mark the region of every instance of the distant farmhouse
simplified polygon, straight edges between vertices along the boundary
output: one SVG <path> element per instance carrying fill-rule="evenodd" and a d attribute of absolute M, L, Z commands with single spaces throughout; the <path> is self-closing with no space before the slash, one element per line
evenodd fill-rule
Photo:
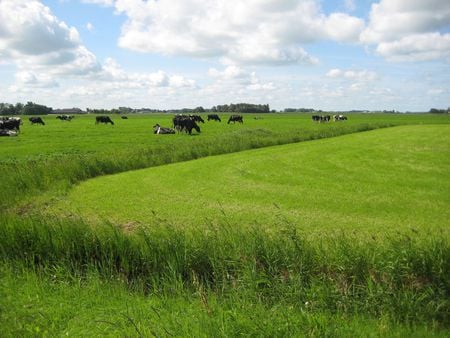
<path fill-rule="evenodd" d="M 51 113 L 52 114 L 64 115 L 79 114 L 86 114 L 87 112 L 82 110 L 79 108 L 67 108 L 63 109 L 53 109 Z"/>

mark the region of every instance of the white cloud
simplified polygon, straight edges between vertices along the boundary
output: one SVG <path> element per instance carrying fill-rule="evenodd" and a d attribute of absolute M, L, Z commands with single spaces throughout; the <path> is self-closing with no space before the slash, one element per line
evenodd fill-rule
<path fill-rule="evenodd" d="M 450 63 L 450 34 L 430 33 L 418 34 L 410 35 L 394 41 L 379 43 L 376 48 L 376 52 L 390 61 L 425 61 L 439 59 L 447 59 Z"/>
<path fill-rule="evenodd" d="M 93 31 L 94 29 L 94 25 L 92 23 L 88 22 L 85 26 L 85 28 L 89 31 Z"/>
<path fill-rule="evenodd" d="M 449 34 L 445 32 L 450 26 L 450 2 L 446 0 L 431 0 L 427 1 L 417 0 L 383 0 L 372 5 L 368 27 L 359 35 L 362 43 L 376 45 L 376 52 L 390 61 L 418 61 L 438 59 L 448 59 L 450 54 Z"/>
<path fill-rule="evenodd" d="M 317 63 L 317 58 L 309 55 L 301 46 L 302 44 L 325 39 L 342 42 L 356 42 L 364 26 L 363 20 L 343 13 L 333 13 L 327 17 L 321 10 L 318 0 L 253 0 L 238 2 L 223 0 L 151 0 L 147 1 L 137 0 L 130 1 L 118 0 L 114 4 L 117 12 L 125 14 L 129 19 L 123 27 L 119 41 L 121 47 L 143 52 L 200 57 L 221 57 L 227 61 L 246 64 L 266 64 L 273 65 L 297 63 Z"/>
<path fill-rule="evenodd" d="M 49 8 L 38 1 L 32 0 L 0 0 L 0 55 L 4 62 L 8 61 L 16 67 L 15 83 L 9 87 L 9 92 L 14 93 L 17 98 L 21 95 L 32 96 L 39 93 L 44 97 L 55 94 L 49 92 L 50 88 L 59 87 L 60 94 L 58 99 L 65 98 L 76 99 L 84 101 L 83 95 L 90 99 L 95 97 L 116 102 L 120 98 L 136 96 L 147 97 L 149 92 L 156 90 L 165 95 L 169 93 L 176 93 L 181 89 L 187 91 L 196 87 L 195 81 L 179 74 L 168 74 L 164 71 L 131 73 L 126 72 L 114 59 L 108 59 L 102 64 L 98 61 L 96 56 L 84 46 L 76 29 L 67 25 L 52 14 Z M 103 2 L 101 3 L 108 6 L 113 2 Z M 94 27 L 88 24 L 87 28 Z"/>
<path fill-rule="evenodd" d="M 52 52 L 63 50 L 69 50 L 77 47 L 80 43 L 79 35 L 75 28 L 68 27 L 64 22 L 59 21 L 56 17 L 51 14 L 50 9 L 37 1 L 15 0 L 2 0 L 0 3 L 0 50 L 11 55 L 24 55 L 29 56 L 46 54 Z"/>
<path fill-rule="evenodd" d="M 25 87 L 38 88 L 51 88 L 58 87 L 58 83 L 50 76 L 44 73 L 37 73 L 26 71 L 20 71 L 15 74 L 16 81 L 16 85 L 22 87 L 27 86 Z"/>
<path fill-rule="evenodd" d="M 332 69 L 327 72 L 326 76 L 330 78 L 344 79 L 364 82 L 368 82 L 376 80 L 378 77 L 376 73 L 376 72 L 371 71 L 367 70 L 343 70 L 339 69 L 335 68 L 337 69 Z"/>
<path fill-rule="evenodd" d="M 19 82 L 24 79 L 23 74 L 35 74 L 34 80 L 22 82 L 21 84 L 30 84 L 40 82 L 42 86 L 54 85 L 57 81 L 51 77 L 66 75 L 77 76 L 84 76 L 101 71 L 101 66 L 95 56 L 83 45 L 76 29 L 59 20 L 51 13 L 50 9 L 38 1 L 32 0 L 0 0 L 0 53 L 6 59 L 15 64 L 19 72 L 16 78 Z"/>
<path fill-rule="evenodd" d="M 92 4 L 96 4 L 104 6 L 113 6 L 114 4 L 114 0 L 81 0 L 81 2 L 86 3 Z"/>

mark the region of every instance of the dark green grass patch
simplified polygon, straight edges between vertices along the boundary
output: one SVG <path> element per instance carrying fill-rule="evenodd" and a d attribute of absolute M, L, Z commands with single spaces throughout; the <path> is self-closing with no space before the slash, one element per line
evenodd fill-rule
<path fill-rule="evenodd" d="M 201 289 L 194 289 L 188 292 L 154 292 L 145 294 L 137 291 L 130 293 L 128 288 L 116 280 L 105 281 L 93 272 L 83 279 L 62 280 L 58 271 L 44 277 L 28 271 L 15 271 L 3 266 L 0 270 L 0 323 L 3 337 L 46 336 L 109 337 L 140 337 L 200 336 L 217 337 L 244 336 L 287 337 L 289 336 L 346 337 L 362 336 L 367 337 L 448 337 L 448 330 L 418 323 L 405 324 L 393 323 L 386 317 L 374 319 L 364 314 L 358 315 L 334 314 L 315 310 L 307 304 L 297 307 L 280 304 L 268 305 L 247 299 L 238 293 L 225 298 Z M 13 295 L 9 290 L 15 290 Z"/>
<path fill-rule="evenodd" d="M 120 309 L 119 314 L 109 310 L 105 321 L 117 323 L 119 328 L 131 330 L 135 327 L 123 317 L 126 306 L 119 299 L 130 299 L 130 317 L 138 320 L 139 328 L 151 330 L 154 314 L 140 314 L 145 304 L 153 304 L 159 309 L 164 298 L 168 300 L 168 313 L 183 313 L 185 303 L 191 303 L 191 316 L 179 318 L 179 323 L 195 330 L 220 330 L 217 320 L 223 319 L 226 331 L 251 332 L 283 330 L 279 333 L 298 332 L 323 334 L 331 324 L 338 334 L 342 330 L 365 330 L 365 324 L 372 328 L 378 320 L 394 330 L 401 330 L 402 326 L 441 329 L 448 329 L 450 252 L 448 240 L 435 235 L 425 239 L 412 236 L 398 236 L 367 242 L 351 236 L 325 237 L 319 240 L 306 239 L 291 226 L 287 225 L 280 229 L 269 231 L 257 228 L 241 229 L 225 225 L 199 230 L 182 231 L 170 228 L 152 228 L 128 234 L 113 226 L 98 225 L 95 229 L 78 221 L 20 220 L 11 218 L 1 220 L 0 235 L 0 249 L 2 272 L 7 272 L 1 279 L 3 296 L 0 303 L 3 309 L 0 318 L 5 322 L 29 316 L 12 324 L 12 328 L 40 326 L 48 322 L 48 328 L 65 329 L 65 325 L 74 324 L 73 329 L 82 329 L 77 313 L 76 307 L 89 307 L 94 319 L 101 317 L 102 309 Z M 34 283 L 21 281 L 22 274 L 41 277 L 37 291 Z M 343 318 L 350 320 L 349 327 L 338 328 L 333 325 Z M 211 328 L 197 327 L 199 318 L 205 317 Z M 99 294 L 88 300 L 93 287 L 99 287 Z M 289 326 L 289 322 L 305 323 L 306 327 Z M 223 317 L 229 310 L 237 316 Z M 99 300 L 99 306 L 91 304 L 94 298 Z M 89 276 L 97 276 L 92 286 Z M 117 295 L 100 300 L 112 292 Z M 122 287 L 134 293 L 129 296 Z M 65 324 L 63 318 L 73 318 Z M 49 299 L 38 299 L 47 294 Z M 177 322 L 171 322 L 170 331 Z M 254 322 L 259 316 L 262 322 Z M 275 323 L 269 322 L 272 315 Z M 22 288 L 16 288 L 17 281 Z M 105 329 L 115 329 L 107 325 Z M 278 326 L 286 326 L 285 331 Z M 77 298 L 80 293 L 84 299 Z"/>

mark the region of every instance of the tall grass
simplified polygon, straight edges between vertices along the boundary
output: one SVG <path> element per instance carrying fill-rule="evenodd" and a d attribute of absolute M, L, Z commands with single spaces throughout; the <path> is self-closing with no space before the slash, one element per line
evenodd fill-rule
<path fill-rule="evenodd" d="M 133 290 L 145 293 L 182 293 L 188 290 L 211 292 L 225 299 L 229 297 L 243 297 L 250 302 L 273 306 L 279 303 L 301 309 L 336 314 L 367 315 L 375 317 L 383 316 L 394 322 L 413 323 L 432 323 L 448 328 L 450 308 L 450 249 L 448 240 L 437 235 L 419 239 L 411 236 L 361 242 L 356 238 L 344 235 L 312 241 L 287 224 L 279 230 L 264 230 L 260 228 L 241 228 L 224 224 L 219 227 L 211 226 L 207 229 L 184 231 L 167 227 L 146 228 L 127 234 L 112 225 L 92 227 L 78 220 L 66 221 L 50 219 L 19 219 L 15 217 L 2 217 L 0 229 L 0 258 L 3 264 L 30 269 L 49 275 L 58 270 L 64 280 L 81 278 L 95 271 L 104 280 L 120 280 Z"/>
<path fill-rule="evenodd" d="M 294 129 L 286 131 L 274 131 L 259 128 L 251 129 L 240 129 L 236 131 L 207 138 L 199 136 L 189 138 L 182 144 L 163 144 L 127 149 L 121 148 L 116 151 L 62 155 L 45 156 L 41 158 L 28 160 L 5 160 L 0 163 L 1 188 L 0 193 L 0 209 L 4 209 L 20 202 L 24 203 L 35 196 L 49 190 L 63 190 L 78 182 L 101 175 L 110 174 L 204 157 L 263 147 L 318 139 L 365 131 L 392 126 L 393 123 L 383 121 L 370 123 L 364 122 L 346 125 L 327 125 L 317 129 Z"/>

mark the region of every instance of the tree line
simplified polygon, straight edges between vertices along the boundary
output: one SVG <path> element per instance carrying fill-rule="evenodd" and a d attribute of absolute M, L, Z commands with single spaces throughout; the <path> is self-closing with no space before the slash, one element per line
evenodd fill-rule
<path fill-rule="evenodd" d="M 270 109 L 268 104 L 259 104 L 239 103 L 235 104 L 231 103 L 232 104 L 227 104 L 214 106 L 209 110 L 212 112 L 226 112 L 247 113 L 269 113 Z"/>
<path fill-rule="evenodd" d="M 14 104 L 4 103 L 0 103 L 0 115 L 45 115 L 51 113 L 53 109 L 44 105 L 37 104 L 32 102 L 27 102 L 26 104 L 18 103 Z"/>

